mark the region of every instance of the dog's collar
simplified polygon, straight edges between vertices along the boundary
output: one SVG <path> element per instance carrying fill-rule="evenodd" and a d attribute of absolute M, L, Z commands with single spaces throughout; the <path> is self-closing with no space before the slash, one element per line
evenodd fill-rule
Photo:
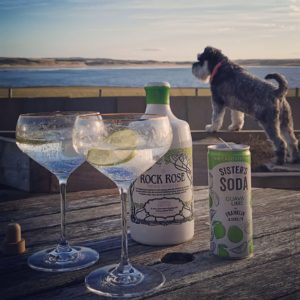
<path fill-rule="evenodd" d="M 214 77 L 217 73 L 223 62 L 222 60 L 221 62 L 220 62 L 217 64 L 215 66 L 211 74 L 210 79 L 210 81 L 211 83 Z"/>

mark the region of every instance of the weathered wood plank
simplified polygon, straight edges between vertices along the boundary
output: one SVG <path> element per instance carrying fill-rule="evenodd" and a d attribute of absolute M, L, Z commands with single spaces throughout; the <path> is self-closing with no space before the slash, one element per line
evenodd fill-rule
<path fill-rule="evenodd" d="M 280 300 L 278 299 L 283 300 L 299 300 L 300 298 L 300 290 L 293 292 L 289 294 L 276 298 L 276 299 Z"/>
<path fill-rule="evenodd" d="M 17 214 L 21 213 L 26 209 L 30 210 L 34 208 L 39 209 L 37 210 L 43 209 L 47 209 L 52 207 L 57 207 L 57 203 L 59 200 L 59 196 L 58 192 L 53 194 L 45 194 L 34 196 L 36 194 L 32 194 L 32 197 L 24 199 L 20 199 L 7 201 L 3 200 L 0 203 L 0 212 L 17 212 Z M 96 190 L 76 192 L 67 192 L 67 198 L 68 202 L 76 201 L 76 206 L 80 203 L 86 203 L 87 199 L 94 198 L 98 198 L 98 201 L 105 201 L 106 197 L 116 197 L 118 193 L 117 189 L 105 189 L 103 190 Z M 3 215 L 0 215 L 0 220 L 2 219 Z"/>
<path fill-rule="evenodd" d="M 243 269 L 233 273 L 226 273 L 207 280 L 202 280 L 190 286 L 189 279 L 182 278 L 181 285 L 185 284 L 185 288 L 180 288 L 180 286 L 172 285 L 172 289 L 167 293 L 161 293 L 157 296 L 148 299 L 157 299 L 161 300 L 168 299 L 180 300 L 187 296 L 189 300 L 197 299 L 276 299 L 280 297 L 299 292 L 300 276 L 299 272 L 300 254 L 294 257 L 287 257 L 280 260 L 276 260 L 260 265 Z"/>
<path fill-rule="evenodd" d="M 24 199 L 0 203 L 0 211 L 2 212 L 0 216 L 0 235 L 4 233 L 3 229 L 5 224 L 12 221 L 19 221 L 28 218 L 39 217 L 44 218 L 44 216 L 59 213 L 59 195 L 57 194 L 45 195 L 34 198 Z M 113 195 L 104 194 L 100 191 L 87 192 L 69 193 L 67 202 L 69 213 L 75 210 L 79 210 L 85 208 L 91 208 L 104 206 L 114 198 L 116 205 L 118 202 L 117 192 Z M 273 206 L 275 200 L 280 204 L 280 199 L 284 199 L 290 195 L 288 191 L 284 193 L 280 192 L 280 190 L 267 190 L 265 191 L 253 189 L 253 198 L 258 199 L 262 197 L 266 198 L 264 203 L 261 205 L 269 205 Z M 200 201 L 207 201 L 208 194 L 206 190 L 200 189 L 195 191 L 195 202 Z M 298 197 L 298 194 L 293 193 L 294 197 Z M 281 210 L 281 205 L 277 207 Z M 109 189 L 108 192 L 113 193 Z"/>
<path fill-rule="evenodd" d="M 4 234 L 5 227 L 9 222 L 14 221 L 19 222 L 22 226 L 23 230 L 27 231 L 30 229 L 44 228 L 45 227 L 59 225 L 59 216 L 60 210 L 59 195 L 55 194 L 56 195 L 43 196 L 31 199 L 27 199 L 12 201 L 8 202 L 6 207 L 4 203 L 0 203 L 0 211 L 4 212 L 0 216 L 0 236 Z M 98 211 L 98 216 L 105 215 L 110 210 L 120 211 L 119 199 L 116 190 L 111 191 L 111 193 L 115 191 L 114 195 L 106 195 L 89 192 L 71 193 L 67 196 L 67 204 L 68 208 L 67 215 L 68 220 L 77 222 L 79 217 L 80 221 L 85 221 L 89 214 L 81 214 L 82 210 L 89 209 L 92 215 L 96 214 L 92 211 L 98 208 L 104 210 L 99 213 Z M 195 191 L 197 197 L 200 200 L 206 201 L 207 197 L 207 191 L 199 189 Z M 105 210 L 107 205 L 110 205 L 109 209 Z M 78 219 L 74 219 L 76 214 L 78 215 Z M 115 208 L 111 206 L 115 204 Z"/>
<path fill-rule="evenodd" d="M 13 217 L 20 219 L 28 217 L 38 216 L 52 212 L 56 213 L 59 209 L 59 194 L 46 194 L 31 198 L 6 201 L 0 202 L 0 222 Z M 120 200 L 118 200 L 118 189 L 110 189 L 106 190 L 99 190 L 67 193 L 67 202 L 69 210 L 76 209 L 80 209 L 84 207 L 91 207 L 101 205 L 106 203 L 108 198 L 109 199 L 115 198 L 116 202 Z M 195 188 L 195 198 L 198 198 L 202 200 L 207 200 L 207 190 L 203 188 Z M 74 200 L 75 204 L 73 205 Z"/>
<path fill-rule="evenodd" d="M 285 278 L 282 270 L 287 270 L 281 267 L 291 262 L 299 265 L 300 239 L 300 212 L 299 208 L 300 192 L 293 191 L 253 189 L 254 238 L 255 258 L 237 261 L 225 261 L 209 255 L 209 232 L 207 194 L 207 188 L 195 188 L 195 236 L 193 240 L 180 245 L 169 247 L 149 247 L 141 245 L 129 240 L 129 252 L 133 262 L 152 265 L 164 272 L 168 282 L 155 297 L 161 299 L 181 295 L 181 299 L 191 291 L 191 297 L 199 298 L 211 295 L 213 285 L 217 283 L 216 298 L 221 297 L 223 293 L 236 297 L 231 288 L 235 289 L 241 284 L 242 293 L 249 293 L 250 289 L 243 289 L 239 277 L 241 273 L 251 280 L 262 280 L 263 275 L 249 275 L 243 271 L 262 272 L 266 266 L 271 269 L 265 283 L 274 287 L 274 297 L 284 297 L 289 294 L 297 295 L 300 284 L 299 275 L 299 270 L 290 269 L 296 274 L 295 279 L 291 278 L 290 274 Z M 31 252 L 56 243 L 59 231 L 59 215 L 54 203 L 48 200 L 58 195 L 53 195 L 31 199 L 11 201 L 7 202 L 10 209 L 2 205 L 6 212 L 0 214 L 0 227 L 6 223 L 6 213 L 11 214 L 14 207 L 23 206 L 19 213 L 23 216 L 26 241 L 30 247 L 28 253 L 19 257 L 0 257 L 1 296 L 4 295 L 4 299 L 27 297 L 31 299 L 99 299 L 96 295 L 87 293 L 83 284 L 84 276 L 97 267 L 118 261 L 120 253 L 120 238 L 119 201 L 117 195 L 109 196 L 90 191 L 83 193 L 70 193 L 70 212 L 68 212 L 71 221 L 68 225 L 71 241 L 75 243 L 83 242 L 100 252 L 101 259 L 97 265 L 88 269 L 64 274 L 47 274 L 31 270 L 26 264 L 26 259 Z M 193 253 L 195 261 L 182 265 L 167 264 L 161 262 L 161 258 L 166 254 L 172 252 L 184 252 Z M 269 294 L 269 290 L 265 295 L 260 287 L 257 291 L 257 299 Z M 202 286 L 212 286 L 201 294 L 192 291 L 202 291 Z M 289 292 L 285 288 L 279 293 L 280 282 L 285 286 L 289 287 Z M 229 290 L 218 288 L 222 280 Z M 33 215 L 24 214 L 24 210 L 34 210 Z M 276 272 L 279 267 L 280 280 L 271 272 Z M 39 209 L 41 213 L 41 218 L 37 213 Z M 46 212 L 50 205 L 50 212 Z M 179 291 L 174 291 L 177 286 Z"/>
<path fill-rule="evenodd" d="M 119 206 L 117 201 L 115 206 L 109 205 L 110 201 L 106 201 L 107 207 L 93 208 L 86 211 L 83 209 L 80 211 L 72 211 L 68 213 L 70 222 L 67 226 L 67 230 L 70 240 L 73 244 L 78 243 L 83 243 L 87 241 L 104 240 L 110 237 L 118 237 L 120 234 Z M 275 195 L 278 201 L 278 205 L 273 206 L 268 203 L 269 199 L 260 204 L 256 205 L 254 211 L 254 236 L 257 237 L 261 235 L 272 234 L 281 231 L 291 229 L 299 226 L 296 212 L 298 208 L 298 203 L 295 199 L 295 195 L 284 196 L 286 200 L 282 201 L 278 195 Z M 34 218 L 25 219 L 25 224 L 21 223 L 26 232 L 22 232 L 27 244 L 30 248 L 30 252 L 46 247 L 50 245 L 54 246 L 58 240 L 59 234 L 59 214 L 47 216 L 49 222 L 43 223 L 43 219 L 39 219 L 38 224 Z M 195 241 L 198 235 L 203 236 L 203 231 L 208 231 L 208 213 L 207 206 L 205 201 L 198 201 L 196 198 L 195 206 L 196 224 Z M 291 212 L 285 210 L 286 206 L 291 208 Z M 264 211 L 265 206 L 269 211 L 267 215 Z"/>
<path fill-rule="evenodd" d="M 294 241 L 293 234 L 281 233 L 277 234 L 255 239 L 255 254 L 254 258 L 241 260 L 222 260 L 216 257 L 209 255 L 208 248 L 198 251 L 194 253 L 195 260 L 189 263 L 183 265 L 165 264 L 160 262 L 160 259 L 167 253 L 175 251 L 186 251 L 188 247 L 184 244 L 173 247 L 144 247 L 137 244 L 129 249 L 137 251 L 131 253 L 132 261 L 136 263 L 152 265 L 160 270 L 165 274 L 167 281 L 165 285 L 157 295 L 157 299 L 161 299 L 162 295 L 166 295 L 164 299 L 173 299 L 168 297 L 169 293 L 176 289 L 175 295 L 180 292 L 180 289 L 185 289 L 180 298 L 173 298 L 176 299 L 182 299 L 184 294 L 194 290 L 193 284 L 202 283 L 203 286 L 210 284 L 210 289 L 212 292 L 215 278 L 222 278 L 223 287 L 231 284 L 231 277 L 240 277 L 244 280 L 250 276 L 252 272 L 258 272 L 263 273 L 265 268 L 271 268 L 275 276 L 266 278 L 261 275 L 267 285 L 271 284 L 275 290 L 280 288 L 280 284 L 284 284 L 291 279 L 284 276 L 274 282 L 272 281 L 276 279 L 276 263 L 280 263 L 280 269 L 282 265 L 280 262 L 286 260 L 287 257 L 294 261 L 296 270 L 290 269 L 296 274 L 295 278 L 295 282 L 289 292 L 296 291 L 300 283 L 300 276 L 297 262 L 299 262 L 299 251 L 300 241 Z M 95 266 L 86 270 L 69 273 L 67 275 L 57 274 L 46 274 L 26 269 L 27 276 L 21 280 L 14 277 L 4 279 L 8 283 L 12 280 L 17 283 L 23 295 L 30 295 L 29 299 L 97 299 L 97 296 L 86 292 L 83 283 L 84 276 L 89 273 Z M 102 261 L 99 262 L 98 266 L 104 265 L 117 262 L 119 258 L 119 250 L 117 249 L 112 251 L 108 250 L 102 253 Z M 6 296 L 10 293 L 16 296 L 16 290 L 6 290 Z M 35 295 L 31 294 L 31 290 L 45 292 Z M 33 286 L 31 280 L 36 281 Z M 293 272 L 289 274 L 293 277 Z M 288 264 L 284 261 L 283 265 Z M 267 248 L 270 244 L 272 247 Z M 255 299 L 263 299 L 259 297 Z"/>
<path fill-rule="evenodd" d="M 119 235 L 119 216 L 120 212 L 119 201 L 117 197 L 102 196 L 98 198 L 79 199 L 76 203 L 72 204 L 74 200 L 70 202 L 70 210 L 67 214 L 67 230 L 69 238 L 78 242 L 83 242 L 87 237 L 88 232 L 88 239 L 102 239 L 110 235 Z M 276 190 L 271 194 L 266 191 L 255 190 L 253 194 L 255 205 L 255 211 L 254 218 L 256 219 L 254 225 L 259 228 L 264 228 L 264 234 L 271 233 L 278 230 L 279 225 L 281 231 L 285 228 L 293 228 L 297 223 L 295 214 L 298 208 L 298 204 L 295 197 L 300 199 L 300 192 L 291 194 L 287 191 L 280 195 Z M 26 215 L 29 209 L 23 209 L 17 216 L 21 215 L 26 219 L 14 219 L 21 224 L 23 230 L 23 235 L 26 239 L 28 245 L 31 246 L 34 244 L 39 247 L 49 244 L 55 244 L 59 235 L 60 225 L 59 207 L 54 207 L 52 201 L 47 201 L 46 208 L 41 209 L 39 205 L 34 214 Z M 203 217 L 208 215 L 207 198 L 207 192 L 203 190 L 195 191 L 195 214 L 198 218 Z M 8 221 L 3 222 L 5 223 L 0 222 L 0 233 L 4 234 L 4 228 Z M 31 209 L 39 201 L 31 203 Z M 50 207 L 52 213 L 48 212 L 48 202 Z M 266 222 L 264 217 L 268 217 L 270 220 Z M 280 222 L 289 218 L 289 222 Z M 255 234 L 261 234 L 255 228 Z M 264 198 L 263 203 L 259 200 Z M 39 210 L 41 215 L 37 216 Z M 78 204 L 78 207 L 74 207 Z"/>

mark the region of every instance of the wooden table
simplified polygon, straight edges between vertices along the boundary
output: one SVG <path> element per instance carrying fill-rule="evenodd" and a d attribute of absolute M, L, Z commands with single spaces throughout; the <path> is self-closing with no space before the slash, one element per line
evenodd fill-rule
<path fill-rule="evenodd" d="M 206 187 L 195 187 L 195 236 L 193 240 L 180 245 L 169 247 L 152 247 L 140 245 L 129 239 L 129 251 L 132 262 L 150 265 L 162 271 L 168 279 L 162 289 L 155 294 L 147 297 L 149 299 L 300 299 L 300 190 L 253 189 L 254 258 L 233 261 L 220 259 L 209 254 L 208 192 Z M 25 255 L 9 257 L 0 256 L 0 299 L 97 299 L 102 298 L 87 291 L 84 284 L 84 276 L 97 267 L 117 262 L 120 254 L 120 206 L 116 190 L 103 191 L 103 190 L 69 193 L 69 210 L 67 214 L 67 230 L 71 244 L 85 244 L 99 251 L 101 259 L 97 264 L 87 269 L 68 273 L 52 274 L 31 270 L 26 263 L 26 259 L 32 252 L 55 244 L 59 235 L 59 202 L 57 194 L 5 201 L 1 198 L 0 207 L 0 237 L 2 242 L 6 224 L 14 220 L 21 224 L 28 250 Z M 169 253 L 183 253 L 178 256 L 174 255 L 165 262 L 160 261 Z"/>

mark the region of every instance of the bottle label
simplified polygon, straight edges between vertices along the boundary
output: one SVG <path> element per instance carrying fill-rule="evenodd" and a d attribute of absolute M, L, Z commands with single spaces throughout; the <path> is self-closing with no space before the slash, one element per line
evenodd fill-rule
<path fill-rule="evenodd" d="M 131 209 L 131 222 L 138 224 L 143 224 L 151 226 L 162 225 L 166 226 L 172 224 L 181 224 L 185 222 L 193 220 L 193 200 L 192 155 L 192 148 L 179 148 L 169 150 L 153 167 L 139 177 L 130 187 Z"/>

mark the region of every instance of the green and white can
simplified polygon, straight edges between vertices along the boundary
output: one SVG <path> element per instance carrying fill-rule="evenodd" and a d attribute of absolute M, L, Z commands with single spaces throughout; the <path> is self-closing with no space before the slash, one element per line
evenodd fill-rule
<path fill-rule="evenodd" d="M 239 259 L 249 257 L 253 255 L 253 241 L 251 183 L 251 158 L 249 146 L 230 143 L 228 145 L 220 144 L 208 146 L 208 176 L 210 221 L 211 235 L 210 248 L 212 253 L 220 257 L 235 259 Z"/>

